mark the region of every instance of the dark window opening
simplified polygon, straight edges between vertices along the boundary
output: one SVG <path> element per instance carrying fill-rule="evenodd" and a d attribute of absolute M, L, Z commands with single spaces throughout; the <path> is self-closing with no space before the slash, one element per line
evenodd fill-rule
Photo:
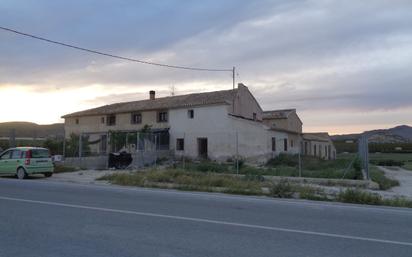
<path fill-rule="evenodd" d="M 167 122 L 168 120 L 168 113 L 165 111 L 160 111 L 162 112 L 158 112 L 157 119 L 158 122 Z"/>
<path fill-rule="evenodd" d="M 253 113 L 253 120 L 256 121 L 257 119 L 257 114 L 255 113 Z"/>
<path fill-rule="evenodd" d="M 80 124 L 79 123 L 79 119 L 77 117 L 75 120 L 76 125 Z"/>
<path fill-rule="evenodd" d="M 106 153 L 107 149 L 107 135 L 101 135 L 100 142 L 100 152 L 102 153 Z"/>
<path fill-rule="evenodd" d="M 184 151 L 184 139 L 182 138 L 177 138 L 176 141 L 176 150 L 179 151 Z"/>
<path fill-rule="evenodd" d="M 169 150 L 169 144 L 170 136 L 168 131 L 159 131 L 161 132 L 156 132 L 154 133 L 154 137 L 156 148 L 156 150 Z"/>
<path fill-rule="evenodd" d="M 288 151 L 288 140 L 286 139 L 284 139 L 284 151 Z"/>
<path fill-rule="evenodd" d="M 134 113 L 132 114 L 131 115 L 131 124 L 141 124 L 142 122 L 142 114 L 140 113 Z"/>
<path fill-rule="evenodd" d="M 198 143 L 198 156 L 201 158 L 207 159 L 208 155 L 208 139 L 206 138 L 199 138 L 197 139 Z"/>
<path fill-rule="evenodd" d="M 274 137 L 272 137 L 272 151 L 276 151 L 276 138 Z"/>
<path fill-rule="evenodd" d="M 291 140 L 290 142 L 290 146 L 293 147 L 294 147 L 294 140 Z"/>
<path fill-rule="evenodd" d="M 190 110 L 188 110 L 188 117 L 189 119 L 193 119 L 194 117 L 194 110 L 192 109 Z"/>
<path fill-rule="evenodd" d="M 104 124 L 105 122 L 105 117 L 101 117 L 101 123 Z"/>
<path fill-rule="evenodd" d="M 108 115 L 106 119 L 107 119 L 107 126 L 112 126 L 116 125 L 116 116 L 114 115 Z"/>

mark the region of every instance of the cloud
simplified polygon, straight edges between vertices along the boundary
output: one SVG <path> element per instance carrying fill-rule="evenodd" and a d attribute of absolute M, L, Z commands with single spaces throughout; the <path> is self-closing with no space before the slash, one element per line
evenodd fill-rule
<path fill-rule="evenodd" d="M 409 68 L 412 63 L 412 3 L 408 1 L 301 1 L 210 1 L 200 4 L 194 1 L 171 1 L 123 1 L 115 6 L 109 1 L 66 2 L 52 1 L 41 2 L 31 1 L 20 4 L 13 1 L 3 1 L 0 5 L 0 24 L 54 39 L 120 55 L 157 62 L 200 67 L 230 68 L 235 65 L 239 74 L 236 79 L 249 86 L 264 108 L 270 109 L 296 107 L 305 113 L 366 111 L 371 112 L 385 111 L 382 121 L 393 111 L 411 107 L 412 76 Z M 74 90 L 96 84 L 107 94 L 88 98 L 86 106 L 146 97 L 146 90 L 155 89 L 161 94 L 167 94 L 172 84 L 181 93 L 231 88 L 231 73 L 191 72 L 152 67 L 79 52 L 0 32 L 0 86 L 18 84 L 36 91 Z M 117 93 L 112 93 L 113 86 L 119 89 Z"/>

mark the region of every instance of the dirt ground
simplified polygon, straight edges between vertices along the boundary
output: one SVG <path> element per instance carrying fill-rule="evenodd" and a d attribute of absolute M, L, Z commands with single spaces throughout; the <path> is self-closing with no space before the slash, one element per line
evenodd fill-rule
<path fill-rule="evenodd" d="M 380 166 L 378 168 L 383 171 L 384 171 L 387 176 L 395 179 L 399 181 L 400 185 L 396 187 L 394 187 L 388 190 L 388 191 L 393 192 L 397 194 L 412 197 L 412 171 L 409 171 L 401 168 L 395 169 L 390 169 Z"/>

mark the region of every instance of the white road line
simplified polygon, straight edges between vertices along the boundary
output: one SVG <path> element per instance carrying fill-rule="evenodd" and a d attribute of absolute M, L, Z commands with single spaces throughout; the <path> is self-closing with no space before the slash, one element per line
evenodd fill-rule
<path fill-rule="evenodd" d="M 278 227 L 257 225 L 223 221 L 199 218 L 194 218 L 181 216 L 169 215 L 146 212 L 141 212 L 135 211 L 106 208 L 72 204 L 68 204 L 56 202 L 34 200 L 17 198 L 7 197 L 0 196 L 0 200 L 12 201 L 30 203 L 53 206 L 67 207 L 70 208 L 83 209 L 106 212 L 126 214 L 150 217 L 178 220 L 196 222 L 214 224 L 232 226 L 265 230 L 281 232 L 293 233 L 326 237 L 335 238 L 354 240 L 367 241 L 377 243 L 381 243 L 397 245 L 408 246 L 412 247 L 412 242 L 398 241 L 388 240 L 373 238 L 354 236 L 330 233 L 318 232 L 306 230 L 291 229 Z"/>

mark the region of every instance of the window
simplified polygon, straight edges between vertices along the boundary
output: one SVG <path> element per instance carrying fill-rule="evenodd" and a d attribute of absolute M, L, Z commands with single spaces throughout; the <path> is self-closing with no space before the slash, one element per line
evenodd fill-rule
<path fill-rule="evenodd" d="M 108 115 L 106 119 L 107 121 L 107 126 L 112 126 L 116 125 L 116 116 L 114 115 Z"/>
<path fill-rule="evenodd" d="M 0 157 L 1 160 L 6 160 L 10 159 L 11 155 L 11 151 L 8 151 L 6 152 L 2 155 Z"/>
<path fill-rule="evenodd" d="M 131 115 L 131 124 L 141 124 L 142 122 L 142 114 L 140 113 L 134 113 L 132 114 Z"/>
<path fill-rule="evenodd" d="M 294 140 L 291 140 L 290 143 L 291 148 L 295 147 L 294 146 Z"/>
<path fill-rule="evenodd" d="M 75 120 L 75 124 L 78 125 L 79 123 L 79 118 L 76 118 Z"/>
<path fill-rule="evenodd" d="M 272 151 L 274 151 L 275 153 L 276 149 L 276 138 L 274 137 L 272 137 Z"/>
<path fill-rule="evenodd" d="M 159 122 L 167 122 L 168 120 L 168 115 L 167 111 L 160 111 L 159 113 L 158 111 L 157 120 Z"/>
<path fill-rule="evenodd" d="M 184 151 L 184 138 L 177 138 L 176 141 L 176 150 L 179 151 Z"/>
<path fill-rule="evenodd" d="M 192 109 L 188 110 L 188 117 L 189 119 L 193 119 L 194 117 L 194 111 L 195 110 Z"/>
<path fill-rule="evenodd" d="M 257 119 L 257 114 L 255 113 L 253 113 L 253 120 L 256 121 Z"/>
<path fill-rule="evenodd" d="M 105 122 L 105 117 L 101 117 L 101 123 L 104 124 Z"/>
<path fill-rule="evenodd" d="M 314 146 L 314 154 L 312 155 L 317 156 L 317 154 L 316 143 Z"/>
<path fill-rule="evenodd" d="M 11 159 L 21 159 L 22 155 L 22 152 L 19 150 L 13 150 L 12 154 Z"/>
<path fill-rule="evenodd" d="M 284 142 L 284 151 L 288 151 L 288 141 L 285 137 Z"/>

